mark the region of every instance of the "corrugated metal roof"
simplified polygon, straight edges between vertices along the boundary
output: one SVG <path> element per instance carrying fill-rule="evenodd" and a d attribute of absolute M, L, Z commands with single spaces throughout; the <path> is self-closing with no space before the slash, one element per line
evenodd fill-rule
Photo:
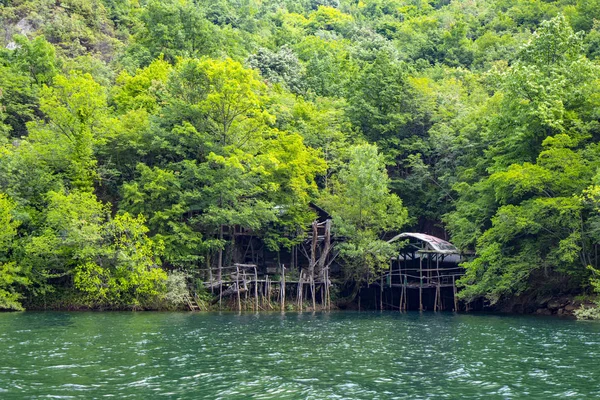
<path fill-rule="evenodd" d="M 398 235 L 389 240 L 388 243 L 391 243 L 401 239 L 410 238 L 415 238 L 422 241 L 427 243 L 433 250 L 442 254 L 459 254 L 459 250 L 453 245 L 451 243 L 437 237 L 425 234 L 419 233 L 414 233 L 406 232 Z"/>

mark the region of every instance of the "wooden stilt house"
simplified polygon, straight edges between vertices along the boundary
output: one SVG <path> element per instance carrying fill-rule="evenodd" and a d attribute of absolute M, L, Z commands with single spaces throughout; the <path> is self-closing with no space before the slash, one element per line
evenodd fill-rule
<path fill-rule="evenodd" d="M 411 309 L 440 311 L 441 310 L 451 310 L 458 311 L 459 307 L 457 296 L 456 280 L 464 274 L 464 269 L 460 267 L 461 257 L 459 250 L 452 244 L 435 236 L 419 233 L 402 233 L 392 238 L 388 242 L 405 241 L 397 257 L 393 258 L 390 263 L 390 270 L 385 276 L 389 288 L 400 288 L 399 310 Z"/>

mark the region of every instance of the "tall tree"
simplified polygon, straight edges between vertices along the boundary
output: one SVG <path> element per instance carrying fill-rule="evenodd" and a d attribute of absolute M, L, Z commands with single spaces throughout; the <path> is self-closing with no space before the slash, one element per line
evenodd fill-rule
<path fill-rule="evenodd" d="M 408 222 L 408 214 L 399 197 L 389 191 L 389 180 L 382 155 L 378 154 L 377 147 L 371 144 L 358 144 L 348 150 L 348 162 L 341 169 L 334 179 L 331 192 L 323 195 L 322 204 L 332 213 L 334 232 L 345 240 L 338 245 L 341 257 L 346 261 L 344 271 L 348 279 L 359 284 L 384 268 L 389 267 L 389 260 L 396 248 L 383 239 L 387 233 L 396 232 Z"/>

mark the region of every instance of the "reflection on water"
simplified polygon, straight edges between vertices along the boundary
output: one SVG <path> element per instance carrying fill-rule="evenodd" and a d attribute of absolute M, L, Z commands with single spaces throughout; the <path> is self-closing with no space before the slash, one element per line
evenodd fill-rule
<path fill-rule="evenodd" d="M 480 315 L 372 313 L 335 312 L 318 314 L 303 313 L 272 314 L 126 313 L 24 313 L 0 314 L 0 398 L 98 398 L 110 396 L 120 398 L 322 399 L 515 398 L 600 398 L 600 324 L 544 318 Z"/>

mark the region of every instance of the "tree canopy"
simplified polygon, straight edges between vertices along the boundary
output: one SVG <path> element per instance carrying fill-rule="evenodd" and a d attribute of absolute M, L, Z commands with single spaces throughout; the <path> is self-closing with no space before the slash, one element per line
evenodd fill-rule
<path fill-rule="evenodd" d="M 269 252 L 288 251 L 304 241 L 317 205 L 332 214 L 342 273 L 348 281 L 363 282 L 384 266 L 395 249 L 384 240 L 404 229 L 448 236 L 468 257 L 461 296 L 468 300 L 485 297 L 494 305 L 521 293 L 585 293 L 597 286 L 599 225 L 598 184 L 600 125 L 599 9 L 596 2 L 569 0 L 468 1 L 398 0 L 207 1 L 203 0 L 135 1 L 60 1 L 18 0 L 2 4 L 0 18 L 5 33 L 0 40 L 0 309 L 18 309 L 50 299 L 93 307 L 153 308 L 169 297 L 172 276 L 224 262 L 223 254 L 235 257 L 235 240 L 223 233 L 242 228 L 263 241 Z"/>

